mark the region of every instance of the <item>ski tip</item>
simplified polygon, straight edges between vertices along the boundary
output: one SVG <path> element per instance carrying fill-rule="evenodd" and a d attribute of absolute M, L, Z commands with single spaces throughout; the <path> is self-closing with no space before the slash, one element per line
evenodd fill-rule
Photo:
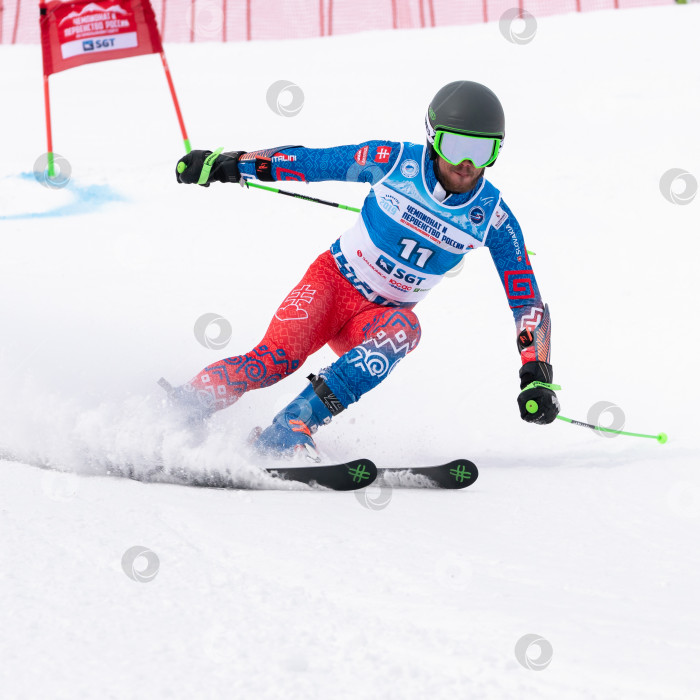
<path fill-rule="evenodd" d="M 378 472 L 378 468 L 371 460 L 365 459 L 359 459 L 344 464 L 349 478 L 352 490 L 364 487 L 372 483 L 377 478 Z"/>
<path fill-rule="evenodd" d="M 444 487 L 458 489 L 463 488 L 472 484 L 477 480 L 479 474 L 478 469 L 474 463 L 469 460 L 463 459 L 458 459 L 451 462 L 446 465 L 445 469 L 447 473 L 445 483 L 452 485 Z"/>
<path fill-rule="evenodd" d="M 478 470 L 475 464 L 469 460 L 463 459 L 458 459 L 444 464 L 422 467 L 388 467 L 379 469 L 379 477 L 387 486 L 402 488 L 427 488 L 462 489 L 474 483 L 478 477 Z M 430 481 L 426 484 L 421 484 L 411 477 L 425 477 Z"/>
<path fill-rule="evenodd" d="M 339 491 L 357 490 L 369 485 L 376 479 L 378 471 L 376 466 L 370 459 L 359 459 L 330 465 L 289 466 L 283 465 L 264 468 L 267 473 L 278 478 L 305 483 L 309 485 L 317 485 Z"/>

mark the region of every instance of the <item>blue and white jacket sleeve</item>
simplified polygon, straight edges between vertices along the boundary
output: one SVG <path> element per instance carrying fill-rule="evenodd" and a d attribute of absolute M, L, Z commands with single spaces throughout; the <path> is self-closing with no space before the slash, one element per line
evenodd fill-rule
<path fill-rule="evenodd" d="M 374 184 L 386 175 L 395 164 L 401 150 L 401 142 L 374 140 L 358 144 L 316 149 L 307 148 L 300 146 L 286 146 L 249 152 L 242 155 L 239 161 L 239 170 L 246 179 L 255 178 L 262 181 L 278 181 L 293 180 L 305 182 L 336 181 L 363 182 Z"/>
<path fill-rule="evenodd" d="M 493 216 L 486 242 L 504 288 L 508 302 L 514 316 L 519 340 L 518 345 L 523 363 L 536 360 L 550 363 L 550 340 L 551 324 L 548 307 L 543 303 L 528 254 L 526 249 L 521 227 L 509 207 L 501 200 Z"/>

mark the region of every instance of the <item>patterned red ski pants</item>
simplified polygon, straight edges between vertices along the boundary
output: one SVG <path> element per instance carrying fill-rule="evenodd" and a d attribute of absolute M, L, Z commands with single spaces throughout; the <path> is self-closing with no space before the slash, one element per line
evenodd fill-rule
<path fill-rule="evenodd" d="M 330 251 L 325 251 L 311 265 L 302 279 L 287 296 L 275 313 L 262 341 L 248 353 L 228 358 L 208 366 L 192 379 L 189 383 L 196 392 L 204 391 L 211 395 L 217 410 L 231 405 L 247 391 L 270 386 L 295 371 L 309 355 L 317 351 L 327 343 L 337 355 L 342 356 L 357 346 L 380 337 L 382 342 L 400 346 L 396 360 L 415 348 L 420 338 L 420 325 L 414 312 L 408 307 L 401 308 L 381 306 L 367 300 L 340 272 Z M 393 333 L 400 339 L 395 343 Z"/>

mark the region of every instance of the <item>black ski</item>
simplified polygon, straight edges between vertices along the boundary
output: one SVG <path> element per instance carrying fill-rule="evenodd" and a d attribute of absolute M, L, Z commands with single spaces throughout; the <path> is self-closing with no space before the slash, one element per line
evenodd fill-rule
<path fill-rule="evenodd" d="M 380 483 L 394 488 L 422 488 L 464 489 L 474 483 L 478 477 L 478 470 L 475 464 L 468 460 L 460 459 L 442 465 L 423 467 L 391 467 L 378 469 L 378 478 Z M 414 477 L 427 477 L 428 482 L 424 479 Z"/>
<path fill-rule="evenodd" d="M 377 468 L 371 460 L 359 459 L 342 463 L 325 466 L 319 465 L 297 467 L 293 466 L 285 466 L 271 467 L 264 469 L 268 474 L 286 480 L 300 482 L 311 485 L 315 484 L 338 491 L 346 491 L 360 489 L 372 483 L 377 477 Z"/>

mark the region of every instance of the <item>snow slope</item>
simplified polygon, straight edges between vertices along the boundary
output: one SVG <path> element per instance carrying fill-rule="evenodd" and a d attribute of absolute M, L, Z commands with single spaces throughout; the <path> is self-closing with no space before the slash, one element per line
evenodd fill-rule
<path fill-rule="evenodd" d="M 239 698 L 697 698 L 700 481 L 693 399 L 697 398 L 696 245 L 699 201 L 673 205 L 659 192 L 662 173 L 678 167 L 700 176 L 700 74 L 695 53 L 700 7 L 691 5 L 543 18 L 531 44 L 510 44 L 493 25 L 358 35 L 281 43 L 172 45 L 167 53 L 194 147 L 248 149 L 290 143 L 319 146 L 382 138 L 421 141 L 424 107 L 440 85 L 460 77 L 484 81 L 502 97 L 508 120 L 508 139 L 491 176 L 522 223 L 541 289 L 553 313 L 553 362 L 564 415 L 583 420 L 600 400 L 620 406 L 628 431 L 669 434 L 669 444 L 627 437 L 606 438 L 560 421 L 547 427 L 525 425 L 516 410 L 518 360 L 511 314 L 487 252 L 470 255 L 462 274 L 444 281 L 417 310 L 424 330 L 421 345 L 384 384 L 318 434 L 330 458 L 365 455 L 382 464 L 423 464 L 465 455 L 479 464 L 481 479 L 466 492 L 378 491 L 356 494 L 195 489 L 108 477 L 109 465 L 129 463 L 141 477 L 149 461 L 163 455 L 193 472 L 224 468 L 246 484 L 255 478 L 240 446 L 251 427 L 269 420 L 333 354 L 324 348 L 294 376 L 218 415 L 205 442 L 197 444 L 160 412 L 159 376 L 180 384 L 216 358 L 245 351 L 259 340 L 273 311 L 313 259 L 352 221 L 353 214 L 258 191 L 176 186 L 172 171 L 183 150 L 158 59 L 150 56 L 83 67 L 51 77 L 55 149 L 70 161 L 73 179 L 63 190 L 41 187 L 30 172 L 45 149 L 39 48 L 0 45 L 0 127 L 6 136 L 0 168 L 0 387 L 0 490 L 0 696 L 4 698 L 234 697 Z M 284 78 L 304 89 L 304 108 L 292 119 L 274 114 L 264 99 L 269 85 Z M 193 337 L 195 320 L 212 311 L 231 321 L 233 335 L 224 349 L 207 349 Z M 516 661 L 515 644 L 528 633 L 542 636 L 554 650 L 549 666 L 530 671 Z M 349 182 L 286 187 L 359 206 L 367 187 Z M 137 545 L 153 552 L 136 560 L 137 575 L 149 561 L 156 577 L 142 584 L 126 576 L 121 559 Z"/>

